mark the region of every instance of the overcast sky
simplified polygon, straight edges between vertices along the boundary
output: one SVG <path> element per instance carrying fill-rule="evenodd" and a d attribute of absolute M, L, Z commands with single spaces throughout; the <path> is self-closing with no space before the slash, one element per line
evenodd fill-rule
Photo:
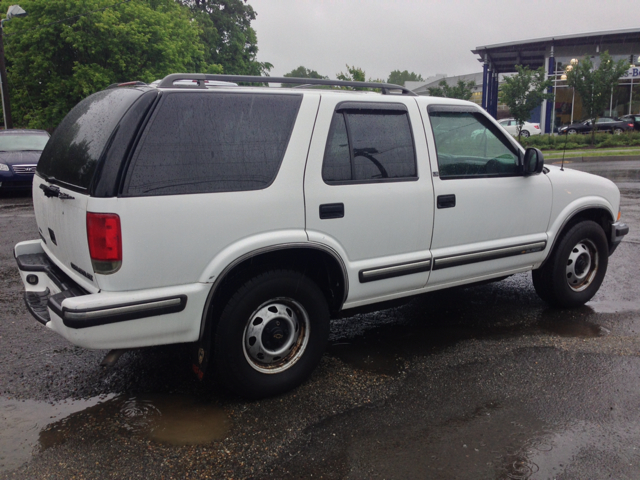
<path fill-rule="evenodd" d="M 257 13 L 257 18 L 252 24 L 258 35 L 258 60 L 273 63 L 272 76 L 280 76 L 302 65 L 332 78 L 346 70 L 345 64 L 354 65 L 364 69 L 368 78 L 387 79 L 391 70 L 409 70 L 420 74 L 425 78 L 441 72 L 450 76 L 482 71 L 481 65 L 471 51 L 475 47 L 550 36 L 640 27 L 640 2 L 636 0 L 478 0 L 419 1 L 407 0 L 247 0 Z"/>

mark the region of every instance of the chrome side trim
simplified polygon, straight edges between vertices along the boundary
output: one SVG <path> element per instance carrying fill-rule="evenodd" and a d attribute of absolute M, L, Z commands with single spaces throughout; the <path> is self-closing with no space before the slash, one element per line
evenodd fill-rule
<path fill-rule="evenodd" d="M 417 261 L 374 268 L 359 271 L 359 279 L 360 283 L 365 283 L 400 276 L 429 271 L 431 268 L 431 259 L 425 259 Z"/>
<path fill-rule="evenodd" d="M 91 311 L 75 312 L 71 310 L 64 310 L 64 315 L 66 319 L 73 320 L 93 320 L 101 318 L 132 314 L 143 312 L 151 313 L 156 310 L 179 306 L 184 302 L 181 298 L 166 299 L 168 300 L 154 301 L 140 304 L 104 309 Z"/>
<path fill-rule="evenodd" d="M 435 258 L 434 263 L 433 270 L 437 270 L 452 267 L 496 259 L 541 251 L 545 249 L 547 242 L 545 241 L 531 243 L 514 246 L 475 252 L 465 254 L 455 255 L 445 257 Z"/>

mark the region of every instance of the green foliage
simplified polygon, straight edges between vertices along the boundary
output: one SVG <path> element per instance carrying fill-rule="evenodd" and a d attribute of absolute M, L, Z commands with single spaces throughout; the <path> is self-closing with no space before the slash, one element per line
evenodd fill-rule
<path fill-rule="evenodd" d="M 588 54 L 567 72 L 567 84 L 575 89 L 582 99 L 584 118 L 598 118 L 609 103 L 612 90 L 627 70 L 629 65 L 627 60 L 621 60 L 614 62 L 607 50 L 600 55 L 600 65 L 596 69 Z M 592 138 L 594 141 L 595 129 L 595 121 L 593 122 Z"/>
<path fill-rule="evenodd" d="M 457 99 L 468 100 L 472 97 L 473 89 L 476 86 L 475 81 L 470 81 L 466 82 L 463 80 L 459 80 L 455 86 L 450 86 L 445 79 L 444 79 L 439 82 L 437 87 L 432 87 L 428 88 L 429 95 L 437 97 L 455 98 Z"/>
<path fill-rule="evenodd" d="M 347 63 L 346 67 L 347 69 L 347 73 L 342 72 L 336 75 L 338 80 L 349 81 L 354 81 L 363 82 L 367 81 L 365 72 L 361 68 L 354 66 L 349 66 Z M 346 88 L 356 90 L 377 90 L 375 89 L 365 88 L 361 87 L 344 87 Z M 380 80 L 376 79 L 369 79 L 368 82 L 380 82 Z"/>
<path fill-rule="evenodd" d="M 417 81 L 422 82 L 424 80 L 421 75 L 413 72 L 395 70 L 390 73 L 388 78 L 387 83 L 403 86 L 406 81 Z"/>
<path fill-rule="evenodd" d="M 304 66 L 300 66 L 288 73 L 284 74 L 284 77 L 301 78 L 323 79 L 327 79 L 328 77 L 320 75 L 317 71 L 308 69 Z M 287 83 L 282 86 L 291 87 L 302 84 L 298 83 Z"/>
<path fill-rule="evenodd" d="M 594 142 L 592 147 L 590 135 L 582 135 L 580 134 L 568 136 L 564 135 L 538 135 L 520 139 L 520 143 L 525 147 L 535 147 L 541 150 L 585 149 L 635 146 L 640 145 L 640 132 L 630 132 L 619 135 L 613 135 L 609 133 L 597 133 L 594 138 Z"/>
<path fill-rule="evenodd" d="M 520 141 L 520 134 L 523 122 L 529 119 L 532 111 L 541 104 L 543 100 L 553 98 L 553 95 L 544 92 L 553 85 L 551 80 L 545 80 L 545 73 L 542 67 L 536 70 L 531 70 L 528 66 L 516 65 L 517 74 L 509 77 L 505 77 L 501 90 L 501 99 L 509 108 L 511 113 L 518 124 L 518 138 Z"/>
<path fill-rule="evenodd" d="M 209 65 L 221 65 L 225 73 L 241 75 L 267 75 L 273 65 L 267 62 L 258 62 L 256 58 L 258 50 L 256 32 L 251 26 L 251 21 L 255 20 L 256 13 L 251 6 L 241 0 L 179 0 L 177 1 L 190 8 L 194 17 L 201 30 L 201 41 L 204 46 L 204 61 Z"/>
<path fill-rule="evenodd" d="M 87 96 L 113 83 L 137 80 L 150 82 L 173 72 L 192 72 L 218 68 L 205 64 L 197 25 L 190 21 L 190 11 L 173 0 L 136 0 L 109 8 L 115 3 L 111 0 L 84 0 L 80 3 L 66 0 L 21 0 L 20 5 L 28 12 L 28 16 L 5 23 L 5 46 L 13 115 L 16 126 L 27 126 L 33 128 L 54 128 L 74 105 Z M 6 12 L 8 7 L 15 0 L 3 0 L 0 5 L 0 11 Z"/>

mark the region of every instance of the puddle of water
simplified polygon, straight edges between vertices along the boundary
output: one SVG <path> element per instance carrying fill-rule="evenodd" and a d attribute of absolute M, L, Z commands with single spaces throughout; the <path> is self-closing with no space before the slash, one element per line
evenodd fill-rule
<path fill-rule="evenodd" d="M 36 449 L 45 450 L 52 447 L 64 444 L 68 439 L 82 437 L 86 442 L 103 438 L 111 438 L 115 435 L 148 439 L 160 443 L 175 445 L 203 444 L 224 439 L 230 428 L 228 417 L 222 409 L 194 397 L 164 394 L 132 396 L 117 396 L 113 395 L 96 397 L 90 399 L 52 403 L 32 401 L 19 401 L 0 398 L 0 416 L 5 427 L 0 438 L 0 472 L 14 469 L 29 460 Z"/>
<path fill-rule="evenodd" d="M 12 470 L 29 461 L 38 442 L 40 432 L 50 424 L 79 411 L 85 410 L 113 397 L 114 395 L 90 398 L 85 400 L 66 401 L 55 403 L 42 402 L 30 400 L 21 400 L 9 399 L 0 397 L 0 424 L 2 424 L 2 433 L 0 437 L 0 472 Z"/>

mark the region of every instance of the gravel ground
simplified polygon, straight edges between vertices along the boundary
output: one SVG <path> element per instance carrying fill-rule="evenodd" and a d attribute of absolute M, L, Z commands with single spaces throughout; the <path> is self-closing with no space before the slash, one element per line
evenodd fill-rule
<path fill-rule="evenodd" d="M 535 294 L 528 274 L 517 275 L 498 283 L 425 295 L 400 307 L 333 321 L 329 349 L 309 381 L 290 393 L 262 401 L 247 401 L 228 395 L 214 385 L 201 385 L 190 372 L 186 346 L 159 347 L 127 352 L 112 369 L 98 366 L 105 353 L 74 347 L 33 320 L 24 308 L 21 283 L 11 254 L 14 242 L 37 237 L 30 198 L 0 198 L 0 424 L 0 479 L 123 478 L 560 478 L 640 478 L 640 335 L 640 274 L 634 266 L 640 254 L 640 198 L 637 187 L 637 162 L 624 162 L 627 166 L 600 172 L 617 180 L 624 194 L 623 213 L 632 231 L 613 257 L 602 289 L 588 306 L 569 311 L 549 309 Z"/>

